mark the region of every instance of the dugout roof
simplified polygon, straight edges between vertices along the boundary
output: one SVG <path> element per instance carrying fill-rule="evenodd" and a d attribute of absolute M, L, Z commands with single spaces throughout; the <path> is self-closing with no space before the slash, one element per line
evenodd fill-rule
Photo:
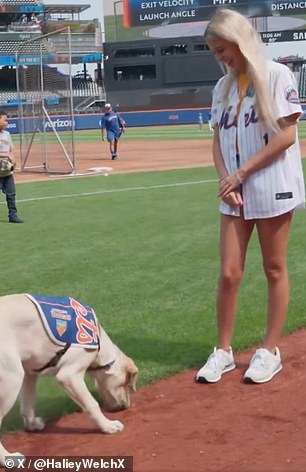
<path fill-rule="evenodd" d="M 49 5 L 44 4 L 44 11 L 45 13 L 56 14 L 65 14 L 63 13 L 72 14 L 78 14 L 90 8 L 91 5 L 87 4 L 47 4 Z"/>

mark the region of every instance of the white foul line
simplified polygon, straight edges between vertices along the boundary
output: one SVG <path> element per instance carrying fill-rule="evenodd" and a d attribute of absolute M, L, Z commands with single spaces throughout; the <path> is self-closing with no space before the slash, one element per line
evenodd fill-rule
<path fill-rule="evenodd" d="M 202 180 L 187 182 L 181 182 L 170 184 L 163 184 L 148 186 L 129 187 L 118 189 L 107 189 L 90 192 L 75 193 L 71 194 L 66 194 L 50 196 L 37 197 L 21 199 L 18 199 L 18 203 L 22 203 L 40 201 L 53 200 L 60 199 L 81 197 L 99 195 L 116 193 L 125 192 L 130 192 L 147 190 L 151 190 L 165 188 L 171 188 L 183 186 L 196 185 L 203 184 L 216 183 L 218 179 L 209 179 L 207 180 Z M 0 202 L 0 204 L 4 204 L 6 202 Z"/>

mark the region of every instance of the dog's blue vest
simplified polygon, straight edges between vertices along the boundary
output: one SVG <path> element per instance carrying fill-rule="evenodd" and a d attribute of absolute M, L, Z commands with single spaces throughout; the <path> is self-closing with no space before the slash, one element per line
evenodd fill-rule
<path fill-rule="evenodd" d="M 36 306 L 40 314 L 44 326 L 51 340 L 55 343 L 61 345 L 71 344 L 71 346 L 76 346 L 96 349 L 99 343 L 98 339 L 99 335 L 97 318 L 93 309 L 89 306 L 85 305 L 71 297 L 57 297 L 32 294 L 28 296 Z"/>

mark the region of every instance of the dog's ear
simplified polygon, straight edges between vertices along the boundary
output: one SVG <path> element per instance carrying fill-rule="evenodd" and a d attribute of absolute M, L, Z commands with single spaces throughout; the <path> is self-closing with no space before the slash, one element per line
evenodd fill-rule
<path fill-rule="evenodd" d="M 137 386 L 138 372 L 139 372 L 137 367 L 131 358 L 127 369 L 128 375 L 128 384 L 133 392 L 136 392 Z"/>
<path fill-rule="evenodd" d="M 137 388 L 137 382 L 138 376 L 138 372 L 136 373 L 130 374 L 129 385 L 132 391 L 135 392 L 136 392 Z"/>

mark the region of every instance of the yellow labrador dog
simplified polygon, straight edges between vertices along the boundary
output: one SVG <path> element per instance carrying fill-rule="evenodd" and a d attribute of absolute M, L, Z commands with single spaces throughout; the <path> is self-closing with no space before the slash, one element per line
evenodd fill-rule
<path fill-rule="evenodd" d="M 40 417 L 35 416 L 35 387 L 38 374 L 54 375 L 67 393 L 95 423 L 102 433 L 115 433 L 121 431 L 124 426 L 120 421 L 108 419 L 102 412 L 98 403 L 88 389 L 84 379 L 86 371 L 92 376 L 101 399 L 102 406 L 107 412 L 128 408 L 130 404 L 130 392 L 136 390 L 138 370 L 134 362 L 115 345 L 100 325 L 88 320 L 90 308 L 67 296 L 68 304 L 73 305 L 76 315 L 77 336 L 82 345 L 65 340 L 68 325 L 72 317 L 66 308 L 66 302 L 59 301 L 52 307 L 47 298 L 41 301 L 50 309 L 51 320 L 62 342 L 55 341 L 48 331 L 35 297 L 27 294 L 16 294 L 0 297 L 0 428 L 3 419 L 11 409 L 20 393 L 20 409 L 25 428 L 29 431 L 41 430 L 46 426 Z M 5 456 L 18 455 L 21 453 L 9 453 L 0 442 L 0 464 L 5 465 Z"/>

